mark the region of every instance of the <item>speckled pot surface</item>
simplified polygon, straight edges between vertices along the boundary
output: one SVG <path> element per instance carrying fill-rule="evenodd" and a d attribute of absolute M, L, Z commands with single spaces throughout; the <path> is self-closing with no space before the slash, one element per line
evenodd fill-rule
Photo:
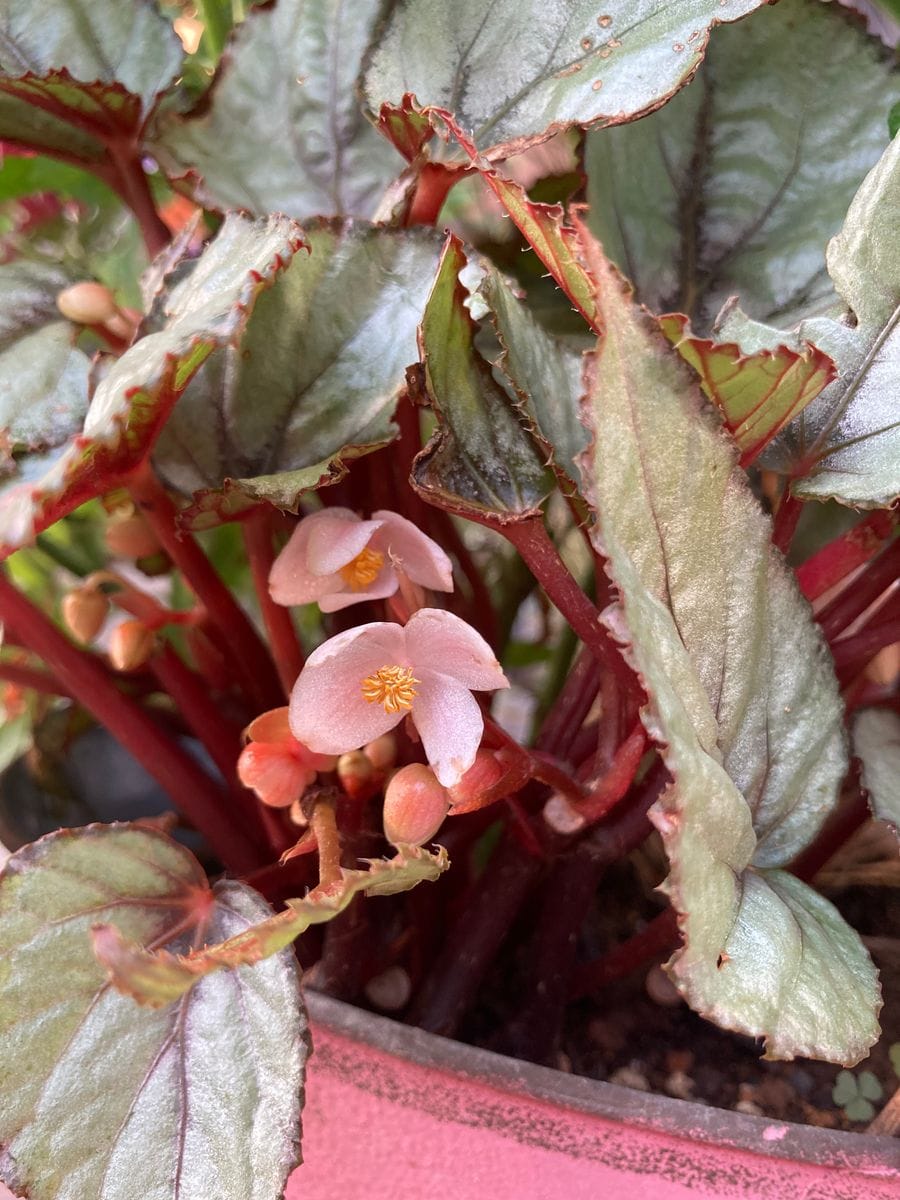
<path fill-rule="evenodd" d="M 884 1200 L 900 1197 L 900 1140 L 836 1132 L 738 1114 L 559 1073 L 453 1042 L 364 1012 L 321 995 L 308 993 L 314 1046 L 304 1116 L 304 1164 L 291 1175 L 286 1200 L 562 1200 L 681 1200 L 718 1197 L 751 1200 Z"/>

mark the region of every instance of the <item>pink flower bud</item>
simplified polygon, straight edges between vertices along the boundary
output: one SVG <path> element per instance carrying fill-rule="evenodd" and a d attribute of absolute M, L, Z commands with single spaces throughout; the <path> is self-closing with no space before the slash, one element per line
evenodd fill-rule
<path fill-rule="evenodd" d="M 105 543 L 110 552 L 118 557 L 136 559 L 156 554 L 161 548 L 156 535 L 144 518 L 138 512 L 122 517 L 115 517 L 108 522 L 105 532 Z"/>
<path fill-rule="evenodd" d="M 346 794 L 352 799 L 362 799 L 371 797 L 378 789 L 377 773 L 370 759 L 361 751 L 351 751 L 338 757 L 336 767 L 338 778 Z"/>
<path fill-rule="evenodd" d="M 111 633 L 108 648 L 108 653 L 111 664 L 117 670 L 123 671 L 136 669 L 144 664 L 155 650 L 155 634 L 141 621 L 134 618 L 121 622 Z"/>
<path fill-rule="evenodd" d="M 398 747 L 396 738 L 391 732 L 373 740 L 363 747 L 363 753 L 378 773 L 387 773 L 394 765 L 397 759 Z"/>
<path fill-rule="evenodd" d="M 65 625 L 77 640 L 84 643 L 90 642 L 98 633 L 104 622 L 109 610 L 109 601 L 102 592 L 92 587 L 72 590 L 62 598 L 62 617 Z"/>
<path fill-rule="evenodd" d="M 61 291 L 57 296 L 57 306 L 61 314 L 69 320 L 81 324 L 89 325 L 102 323 L 117 314 L 118 310 L 111 291 L 102 284 L 95 282 L 79 282 Z"/>
<path fill-rule="evenodd" d="M 409 764 L 399 769 L 390 779 L 385 793 L 383 823 L 386 839 L 394 845 L 420 845 L 432 838 L 443 822 L 449 806 L 448 793 L 438 781 L 431 768 L 423 764 Z"/>

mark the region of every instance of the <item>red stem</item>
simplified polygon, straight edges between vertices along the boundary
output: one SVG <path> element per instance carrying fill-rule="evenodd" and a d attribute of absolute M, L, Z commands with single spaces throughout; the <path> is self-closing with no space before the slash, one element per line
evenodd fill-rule
<path fill-rule="evenodd" d="M 852 795 L 844 797 L 834 812 L 829 816 L 813 843 L 790 864 L 789 870 L 800 879 L 809 882 L 871 815 L 866 797 L 857 784 Z"/>
<path fill-rule="evenodd" d="M 470 171 L 466 168 L 451 168 L 439 163 L 425 163 L 421 168 L 417 181 L 415 190 L 403 225 L 410 226 L 418 224 L 432 225 L 436 222 L 447 196 L 452 187 Z"/>
<path fill-rule="evenodd" d="M 0 619 L 8 619 L 29 649 L 44 661 L 72 696 L 100 722 L 134 756 L 206 838 L 215 853 L 230 868 L 240 873 L 250 871 L 265 860 L 234 822 L 221 789 L 181 747 L 169 737 L 144 709 L 122 693 L 99 661 L 71 644 L 39 609 L 0 572 Z"/>
<path fill-rule="evenodd" d="M 71 698 L 71 694 L 56 678 L 51 672 L 32 667 L 5 662 L 0 662 L 0 679 L 18 686 L 54 696 Z"/>
<path fill-rule="evenodd" d="M 542 723 L 536 744 L 537 749 L 555 754 L 560 757 L 567 757 L 599 691 L 603 671 L 590 649 L 583 648 L 550 709 Z"/>
<path fill-rule="evenodd" d="M 147 178 L 142 165 L 139 145 L 134 143 L 109 140 L 106 147 L 113 169 L 102 175 L 131 209 L 137 219 L 149 256 L 153 258 L 169 245 L 170 234 L 157 212 Z"/>
<path fill-rule="evenodd" d="M 600 614 L 585 594 L 569 571 L 547 533 L 541 517 L 501 526 L 494 526 L 513 544 L 552 602 L 569 622 L 574 631 L 596 657 L 611 669 L 627 692 L 636 696 L 640 695 L 640 688 L 636 677 L 625 662 L 604 626 L 600 624 Z"/>
<path fill-rule="evenodd" d="M 145 462 L 129 478 L 129 489 L 135 502 L 153 529 L 162 545 L 206 609 L 213 627 L 219 635 L 218 644 L 233 663 L 242 687 L 260 712 L 283 704 L 281 685 L 267 647 L 245 613 L 221 579 L 192 535 L 182 532 L 177 525 L 177 511 L 169 495 L 158 481 L 149 464 Z"/>
<path fill-rule="evenodd" d="M 588 823 L 592 824 L 606 817 L 628 792 L 647 746 L 647 736 L 642 726 L 638 724 L 616 751 L 609 769 L 587 797 L 571 805 Z"/>
<path fill-rule="evenodd" d="M 668 908 L 653 919 L 638 933 L 600 957 L 577 968 L 573 975 L 569 999 L 576 1000 L 630 974 L 673 948 L 678 936 L 677 923 L 674 911 Z"/>
<path fill-rule="evenodd" d="M 817 614 L 817 619 L 826 637 L 831 643 L 868 608 L 897 578 L 900 571 L 900 538 L 898 538 L 855 579 L 852 584 L 843 590 Z"/>
<path fill-rule="evenodd" d="M 895 522 L 889 512 L 878 511 L 868 516 L 847 532 L 829 543 L 795 569 L 796 577 L 804 596 L 812 602 L 848 575 L 874 557 L 891 537 Z"/>
<path fill-rule="evenodd" d="M 294 684 L 304 664 L 304 657 L 289 609 L 274 602 L 269 591 L 268 581 L 274 558 L 270 513 L 261 507 L 249 515 L 242 525 L 242 532 L 261 613 L 285 697 L 289 697 Z"/>
<path fill-rule="evenodd" d="M 801 502 L 789 491 L 789 484 L 786 484 L 774 520 L 771 541 L 783 554 L 787 555 L 792 541 L 803 506 Z"/>
<path fill-rule="evenodd" d="M 851 637 L 837 641 L 832 648 L 836 672 L 842 685 L 850 681 L 883 648 L 900 641 L 900 617 L 895 610 L 887 619 L 872 623 Z"/>

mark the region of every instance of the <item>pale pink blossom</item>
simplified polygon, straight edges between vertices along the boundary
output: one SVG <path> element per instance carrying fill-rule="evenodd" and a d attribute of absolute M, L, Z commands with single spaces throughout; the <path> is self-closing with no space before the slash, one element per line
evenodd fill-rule
<path fill-rule="evenodd" d="M 376 511 L 370 520 L 363 520 L 349 509 L 335 507 L 322 510 L 302 519 L 274 564 L 269 578 L 269 589 L 274 600 L 281 605 L 296 605 L 316 601 L 323 612 L 333 612 L 361 601 L 387 598 L 397 592 L 399 585 L 397 570 L 402 571 L 412 582 L 433 590 L 448 592 L 453 590 L 451 563 L 444 551 L 411 522 L 396 513 L 384 510 Z"/>
<path fill-rule="evenodd" d="M 367 623 L 329 639 L 309 657 L 293 689 L 290 706 L 290 724 L 295 737 L 319 754 L 341 754 L 359 747 L 387 732 L 409 714 L 419 733 L 427 758 L 442 786 L 452 787 L 473 764 L 483 734 L 483 716 L 471 690 L 494 690 L 510 686 L 485 639 L 458 617 L 443 610 L 424 608 L 414 613 L 405 626 L 386 622 Z"/>

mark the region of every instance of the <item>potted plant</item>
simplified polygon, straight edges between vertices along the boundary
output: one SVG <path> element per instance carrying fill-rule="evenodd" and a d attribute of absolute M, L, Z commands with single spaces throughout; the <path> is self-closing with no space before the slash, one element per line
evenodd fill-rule
<path fill-rule="evenodd" d="M 825 1195 L 895 1195 L 900 1165 L 886 1138 L 799 1129 L 744 1098 L 731 1116 L 547 1069 L 592 1067 L 573 1047 L 597 1013 L 608 1032 L 648 980 L 656 1001 L 758 1042 L 768 1059 L 857 1065 L 878 1040 L 884 931 L 819 872 L 859 862 L 858 831 L 899 820 L 897 681 L 897 322 L 900 159 L 891 57 L 856 16 L 810 0 L 722 0 L 679 7 L 427 3 L 107 4 L 9 2 L 0 18 L 4 337 L 0 350 L 5 462 L 0 508 L 4 784 L 0 820 L 12 853 L 0 878 L 0 1180 L 33 1200 L 105 1198 L 389 1194 L 593 1194 L 604 1185 L 675 1197 L 704 1170 L 707 1195 L 767 1195 L 786 1183 Z M 298 962 L 313 1016 L 306 1167 L 297 1168 L 309 1033 Z M 837 1086 L 851 1117 L 876 1094 L 861 1074 Z M 137 767 L 158 793 L 116 797 Z M 404 1025 L 367 1015 L 344 1000 L 400 1015 Z M 896 847 L 873 854 L 890 878 Z"/>

